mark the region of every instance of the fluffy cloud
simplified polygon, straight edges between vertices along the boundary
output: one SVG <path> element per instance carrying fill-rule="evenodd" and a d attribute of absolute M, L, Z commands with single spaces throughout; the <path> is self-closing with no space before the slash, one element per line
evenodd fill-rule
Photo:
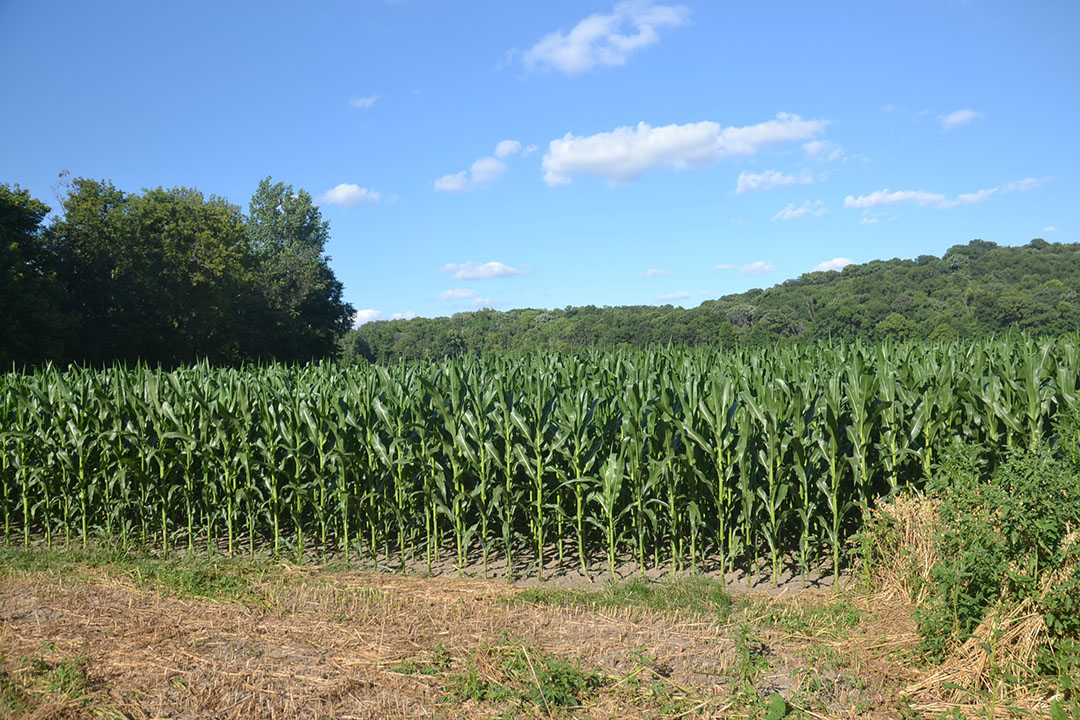
<path fill-rule="evenodd" d="M 947 200 L 944 195 L 922 191 L 892 191 L 885 189 L 876 191 L 868 195 L 856 197 L 850 195 L 845 198 L 845 207 L 862 209 L 903 202 L 911 202 L 920 206 L 942 207 Z"/>
<path fill-rule="evenodd" d="M 358 326 L 370 322 L 387 319 L 394 320 L 402 319 L 406 320 L 410 320 L 417 317 L 417 313 L 411 310 L 403 312 L 397 312 L 393 313 L 388 317 L 381 311 L 374 309 L 363 309 L 357 311 L 354 316 L 354 326 Z"/>
<path fill-rule="evenodd" d="M 798 184 L 808 184 L 813 182 L 813 177 L 809 170 L 803 170 L 799 175 L 785 174 L 776 170 L 767 170 L 762 173 L 741 172 L 738 178 L 736 192 L 737 194 L 757 190 L 766 190 L 779 186 Z"/>
<path fill-rule="evenodd" d="M 655 268 L 651 268 L 646 271 L 638 274 L 637 278 L 644 278 L 646 279 L 661 276 L 665 276 L 669 273 L 665 270 Z"/>
<path fill-rule="evenodd" d="M 824 206 L 823 201 L 805 201 L 801 206 L 797 207 L 791 202 L 782 210 L 772 217 L 772 221 L 782 220 L 782 221 L 798 219 L 810 216 L 815 217 L 825 214 L 828 210 Z"/>
<path fill-rule="evenodd" d="M 657 297 L 657 300 L 666 302 L 685 299 L 690 297 L 690 293 L 687 291 L 678 291 L 670 294 L 662 295 Z"/>
<path fill-rule="evenodd" d="M 857 197 L 850 195 L 845 198 L 845 208 L 865 209 L 899 203 L 909 202 L 921 207 L 948 208 L 978 204 L 996 195 L 1020 191 L 1027 191 L 1040 187 L 1043 181 L 1036 178 L 1026 178 L 1019 181 L 1011 182 L 995 187 L 958 195 L 954 200 L 942 194 L 927 192 L 922 190 L 902 191 L 879 190 L 867 195 Z"/>
<path fill-rule="evenodd" d="M 458 300 L 471 298 L 476 295 L 476 291 L 468 288 L 455 288 L 444 291 L 438 295 L 438 300 Z"/>
<path fill-rule="evenodd" d="M 511 156 L 521 151 L 522 148 L 521 143 L 515 140 L 502 140 L 495 146 L 494 155 L 497 158 L 503 158 Z"/>
<path fill-rule="evenodd" d="M 677 26 L 685 22 L 689 11 L 683 6 L 654 5 L 646 0 L 632 0 L 616 4 L 611 14 L 593 14 L 579 22 L 570 32 L 565 34 L 560 30 L 546 35 L 522 56 L 526 68 L 533 71 L 552 69 L 571 75 L 583 73 L 598 65 L 609 66 L 622 66 L 635 51 L 659 42 L 657 30 L 664 27 Z"/>
<path fill-rule="evenodd" d="M 453 278 L 461 280 L 470 279 L 487 279 L 505 277 L 521 274 L 519 270 L 496 261 L 489 262 L 478 265 L 471 261 L 462 264 L 448 263 L 441 268 L 440 272 L 454 272 Z"/>
<path fill-rule="evenodd" d="M 494 157 L 485 157 L 474 161 L 470 168 L 470 179 L 473 185 L 485 184 L 494 181 L 506 171 L 507 167 L 504 163 Z"/>
<path fill-rule="evenodd" d="M 1048 226 L 1043 228 L 1042 232 L 1044 233 L 1048 233 L 1057 232 L 1059 229 L 1054 226 Z"/>
<path fill-rule="evenodd" d="M 939 116 L 938 118 L 942 124 L 943 130 L 948 131 L 968 124 L 975 119 L 980 119 L 984 117 L 983 113 L 968 109 L 960 109 L 946 115 Z"/>
<path fill-rule="evenodd" d="M 820 263 L 812 269 L 813 272 L 832 271 L 839 271 L 844 267 L 853 263 L 853 261 L 848 258 L 838 257 L 831 260 Z"/>
<path fill-rule="evenodd" d="M 382 197 L 381 193 L 369 188 L 363 188 L 354 184 L 342 183 L 327 191 L 317 199 L 319 203 L 334 204 L 346 207 L 354 207 L 359 205 L 379 202 Z"/>
<path fill-rule="evenodd" d="M 503 140 L 496 145 L 493 155 L 480 158 L 473 162 L 469 169 L 443 176 L 434 181 L 434 190 L 441 192 L 464 192 L 494 182 L 507 170 L 507 165 L 501 160 L 517 154 L 525 154 L 532 151 L 527 147 L 523 153 L 521 143 L 515 140 Z"/>
<path fill-rule="evenodd" d="M 736 268 L 736 266 L 732 264 L 718 264 L 714 266 L 714 270 L 721 270 L 719 271 L 727 270 L 731 270 Z"/>
<path fill-rule="evenodd" d="M 768 262 L 759 260 L 740 268 L 740 273 L 746 275 L 758 275 L 767 273 L 773 271 L 773 265 L 771 261 Z"/>
<path fill-rule="evenodd" d="M 375 309 L 362 309 L 355 312 L 353 324 L 356 326 L 382 319 L 384 314 L 380 311 Z"/>
<path fill-rule="evenodd" d="M 841 147 L 827 140 L 813 140 L 803 144 L 803 149 L 807 160 L 814 161 L 835 161 L 844 159 L 845 155 Z"/>
<path fill-rule="evenodd" d="M 754 125 L 741 127 L 724 127 L 712 121 L 655 127 L 643 122 L 632 128 L 627 126 L 589 136 L 575 136 L 569 133 L 561 139 L 552 140 L 542 162 L 545 181 L 550 187 L 569 183 L 575 174 L 584 174 L 603 178 L 614 184 L 633 180 L 644 171 L 667 167 L 678 169 L 707 166 L 725 157 L 753 155 L 764 147 L 791 141 L 807 140 L 822 132 L 827 124 L 825 120 L 805 120 L 798 115 L 779 113 L 775 119 Z"/>
<path fill-rule="evenodd" d="M 349 105 L 354 108 L 361 109 L 368 109 L 372 107 L 379 98 L 378 94 L 374 94 L 366 97 L 354 97 L 349 100 Z"/>
<path fill-rule="evenodd" d="M 450 192 L 463 191 L 469 186 L 468 171 L 461 171 L 457 173 L 446 175 L 434 181 L 434 189 L 437 191 Z"/>

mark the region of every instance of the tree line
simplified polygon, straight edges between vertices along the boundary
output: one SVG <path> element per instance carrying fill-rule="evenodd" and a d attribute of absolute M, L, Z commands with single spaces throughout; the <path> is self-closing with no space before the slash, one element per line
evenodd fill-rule
<path fill-rule="evenodd" d="M 552 349 L 642 347 L 662 345 L 691 346 L 761 347 L 796 341 L 919 339 L 944 341 L 981 338 L 1016 330 L 1035 335 L 1053 336 L 1080 330 L 1080 244 L 1059 244 L 1037 239 L 1016 248 L 979 240 L 951 247 L 941 258 L 930 255 L 849 265 L 839 271 L 813 272 L 766 289 L 728 295 L 687 309 L 672 306 L 570 307 L 563 309 L 480 310 L 446 317 L 371 322 L 349 332 L 343 340 L 344 358 L 385 364 L 407 359 L 478 354 L 489 351 L 519 352 L 539 348 Z"/>
<path fill-rule="evenodd" d="M 224 199 L 186 187 L 146 189 L 139 193 L 126 193 L 107 181 L 63 178 L 59 212 L 49 219 L 51 208 L 20 187 L 0 184 L 0 369 L 53 362 L 98 365 L 120 362 L 175 366 L 201 359 L 226 365 L 265 360 L 292 362 L 335 356 L 354 315 L 324 253 L 330 227 L 308 193 L 268 178 L 260 181 L 246 212 Z"/>

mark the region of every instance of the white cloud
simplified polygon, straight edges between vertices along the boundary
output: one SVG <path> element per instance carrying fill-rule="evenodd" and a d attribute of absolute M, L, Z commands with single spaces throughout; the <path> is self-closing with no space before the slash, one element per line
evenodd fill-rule
<path fill-rule="evenodd" d="M 844 159 L 845 155 L 843 149 L 834 143 L 826 140 L 813 140 L 803 144 L 803 149 L 807 160 L 820 162 L 825 161 L 833 162 Z"/>
<path fill-rule="evenodd" d="M 960 194 L 953 200 L 942 194 L 927 192 L 922 190 L 902 191 L 879 190 L 864 196 L 856 197 L 849 194 L 845 199 L 845 207 L 849 208 L 864 209 L 904 202 L 911 202 L 918 206 L 943 209 L 978 204 L 995 195 L 1027 191 L 1041 187 L 1043 180 L 1035 178 L 1026 178 L 1019 181 L 1011 182 L 996 187 Z"/>
<path fill-rule="evenodd" d="M 354 325 L 356 326 L 382 319 L 384 314 L 380 311 L 375 309 L 363 309 L 356 311 L 354 317 Z"/>
<path fill-rule="evenodd" d="M 1042 233 L 1048 233 L 1057 232 L 1060 230 L 1054 226 L 1048 226 L 1043 228 Z"/>
<path fill-rule="evenodd" d="M 737 194 L 757 190 L 766 190 L 779 186 L 798 184 L 808 184 L 813 182 L 813 177 L 809 170 L 804 169 L 799 175 L 785 174 L 776 170 L 767 170 L 762 173 L 741 172 L 738 178 L 736 192 Z"/>
<path fill-rule="evenodd" d="M 847 258 L 839 257 L 820 263 L 812 269 L 813 272 L 830 271 L 839 271 L 844 267 L 853 263 L 853 261 Z"/>
<path fill-rule="evenodd" d="M 1016 191 L 1027 191 L 1041 187 L 1045 179 L 1030 178 L 1026 178 L 1019 181 L 1011 182 L 1007 183 L 1001 187 L 1001 192 L 1006 193 Z M 1046 180 L 1051 179 L 1046 177 Z"/>
<path fill-rule="evenodd" d="M 399 319 L 410 320 L 418 316 L 415 311 L 409 310 L 409 311 L 393 313 L 390 317 L 391 320 L 395 320 Z"/>
<path fill-rule="evenodd" d="M 468 171 L 461 171 L 457 173 L 446 175 L 434 181 L 434 189 L 437 191 L 449 192 L 464 191 L 469 184 Z"/>
<path fill-rule="evenodd" d="M 476 295 L 476 291 L 468 288 L 455 288 L 444 291 L 438 295 L 438 300 L 457 300 L 470 298 Z"/>
<path fill-rule="evenodd" d="M 688 10 L 683 6 L 654 5 L 646 0 L 633 0 L 616 4 L 610 15 L 594 14 L 582 20 L 566 35 L 560 29 L 545 36 L 522 55 L 527 70 L 535 71 L 554 69 L 569 75 L 580 74 L 598 65 L 609 66 L 622 66 L 634 52 L 659 41 L 657 30 L 664 27 L 681 25 L 688 18 Z"/>
<path fill-rule="evenodd" d="M 441 268 L 440 272 L 454 272 L 454 279 L 490 279 L 518 275 L 521 271 L 497 261 L 492 261 L 478 265 L 471 261 L 462 264 L 448 263 Z"/>
<path fill-rule="evenodd" d="M 364 204 L 380 202 L 382 193 L 369 188 L 363 188 L 354 184 L 342 183 L 327 191 L 318 198 L 318 202 L 323 203 L 340 205 L 346 207 L 354 207 Z"/>
<path fill-rule="evenodd" d="M 661 276 L 665 276 L 669 274 L 666 270 L 654 268 L 651 268 L 646 271 L 637 275 L 638 278 L 644 278 L 646 279 Z"/>
<path fill-rule="evenodd" d="M 672 301 L 685 299 L 690 297 L 690 293 L 687 291 L 679 291 L 673 293 L 662 295 L 657 297 L 657 301 Z"/>
<path fill-rule="evenodd" d="M 942 207 L 947 200 L 944 195 L 919 190 L 915 191 L 891 191 L 887 189 L 876 191 L 868 195 L 857 197 L 850 195 L 845 198 L 845 207 L 862 209 L 903 202 L 911 202 L 920 206 Z"/>
<path fill-rule="evenodd" d="M 791 202 L 782 210 L 772 217 L 772 221 L 780 220 L 784 221 L 804 218 L 809 216 L 814 217 L 821 216 L 829 211 L 824 206 L 824 201 L 805 201 L 801 206 L 797 207 Z"/>
<path fill-rule="evenodd" d="M 504 159 L 519 153 L 526 154 L 521 152 L 521 143 L 515 140 L 503 140 L 497 144 L 492 155 L 480 158 L 473 162 L 469 169 L 443 176 L 434 181 L 433 185 L 435 190 L 441 192 L 462 192 L 471 190 L 493 182 L 506 172 L 508 166 L 499 159 Z"/>
<path fill-rule="evenodd" d="M 515 154 L 521 151 L 522 148 L 521 143 L 515 140 L 502 140 L 495 146 L 494 155 L 497 158 L 504 158 Z"/>
<path fill-rule="evenodd" d="M 473 299 L 471 303 L 473 307 L 482 308 L 491 308 L 495 307 L 496 303 L 492 298 L 485 298 L 479 297 Z"/>
<path fill-rule="evenodd" d="M 736 265 L 730 264 L 718 264 L 714 266 L 714 270 L 721 270 L 719 271 L 728 270 L 736 269 Z"/>
<path fill-rule="evenodd" d="M 712 121 L 655 127 L 643 122 L 634 127 L 623 126 L 611 131 L 580 137 L 569 133 L 560 139 L 552 140 L 542 162 L 545 181 L 550 187 L 569 183 L 573 174 L 584 174 L 603 178 L 614 184 L 633 180 L 644 171 L 667 167 L 682 169 L 711 165 L 724 157 L 753 155 L 763 147 L 811 138 L 824 130 L 827 120 L 804 120 L 798 115 L 779 113 L 775 119 L 746 127 L 724 127 Z"/>
<path fill-rule="evenodd" d="M 746 275 L 758 275 L 767 273 L 773 271 L 773 265 L 771 261 L 768 262 L 759 260 L 740 268 L 740 273 Z"/>
<path fill-rule="evenodd" d="M 499 160 L 494 157 L 485 157 L 477 160 L 470 166 L 470 180 L 473 185 L 485 184 L 494 181 L 506 171 L 507 166 Z"/>
<path fill-rule="evenodd" d="M 938 116 L 942 124 L 943 130 L 948 131 L 968 124 L 973 120 L 985 117 L 983 113 L 969 109 L 960 109 L 946 115 Z"/>
<path fill-rule="evenodd" d="M 366 97 L 354 97 L 349 100 L 349 105 L 354 108 L 361 109 L 370 109 L 380 97 L 377 93 Z"/>

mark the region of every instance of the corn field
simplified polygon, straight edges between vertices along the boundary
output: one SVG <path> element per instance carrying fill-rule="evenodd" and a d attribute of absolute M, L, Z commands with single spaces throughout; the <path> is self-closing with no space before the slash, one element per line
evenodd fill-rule
<path fill-rule="evenodd" d="M 1080 345 L 1075 337 L 1044 341 L 1020 337 L 975 343 L 800 346 L 762 350 L 660 350 L 490 356 L 386 367 L 319 365 L 215 369 L 203 364 L 169 373 L 143 367 L 0 374 L 0 474 L 3 532 L 9 544 L 100 545 L 132 550 L 286 554 L 299 560 L 314 552 L 387 563 L 432 563 L 449 556 L 459 569 L 501 561 L 513 571 L 542 574 L 555 559 L 589 574 L 615 571 L 616 563 L 688 569 L 766 568 L 776 578 L 788 562 L 804 573 L 819 566 L 840 567 L 846 544 L 869 507 L 898 489 L 927 483 L 942 456 L 958 441 L 992 465 L 1007 448 L 1048 442 L 1058 417 L 1079 412 Z"/>

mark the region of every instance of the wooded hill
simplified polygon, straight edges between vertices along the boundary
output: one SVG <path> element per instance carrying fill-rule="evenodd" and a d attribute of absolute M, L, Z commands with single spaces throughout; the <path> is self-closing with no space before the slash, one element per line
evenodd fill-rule
<path fill-rule="evenodd" d="M 772 287 L 728 295 L 688 309 L 671 306 L 569 307 L 562 309 L 481 310 L 445 317 L 371 322 L 349 332 L 343 342 L 343 357 L 385 363 L 408 359 L 490 351 L 520 351 L 537 348 L 559 349 L 673 344 L 688 346 L 710 344 L 757 346 L 794 340 L 861 339 L 874 341 L 886 338 L 947 340 L 980 337 L 1019 329 L 1037 335 L 1053 335 L 1080 330 L 1080 244 L 1059 244 L 1037 239 L 1016 248 L 979 240 L 951 247 L 941 258 L 926 254 L 913 260 L 893 259 L 846 266 L 840 271 L 812 272 Z"/>

